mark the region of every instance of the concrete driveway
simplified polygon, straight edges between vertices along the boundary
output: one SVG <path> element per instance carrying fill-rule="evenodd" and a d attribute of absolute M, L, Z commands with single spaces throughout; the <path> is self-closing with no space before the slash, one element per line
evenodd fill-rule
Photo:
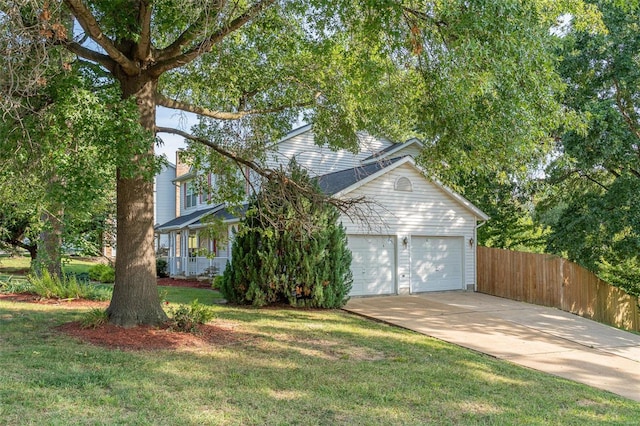
<path fill-rule="evenodd" d="M 473 292 L 436 292 L 417 295 L 352 298 L 346 306 L 345 310 L 402 327 L 524 366 L 579 382 L 615 393 L 640 402 L 640 335 L 627 332 L 552 308 L 543 307 Z"/>

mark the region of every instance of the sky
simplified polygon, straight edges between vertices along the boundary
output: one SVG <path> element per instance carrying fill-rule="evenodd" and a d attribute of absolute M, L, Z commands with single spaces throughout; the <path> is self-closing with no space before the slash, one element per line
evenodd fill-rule
<path fill-rule="evenodd" d="M 197 120 L 195 114 L 186 113 L 162 107 L 158 107 L 156 121 L 158 126 L 177 128 L 184 131 L 189 132 L 192 125 L 196 124 Z M 156 154 L 160 155 L 164 154 L 171 163 L 175 164 L 176 158 L 176 151 L 181 148 L 185 148 L 184 138 L 180 136 L 166 133 L 158 133 L 158 137 L 164 142 L 162 146 L 156 146 Z"/>

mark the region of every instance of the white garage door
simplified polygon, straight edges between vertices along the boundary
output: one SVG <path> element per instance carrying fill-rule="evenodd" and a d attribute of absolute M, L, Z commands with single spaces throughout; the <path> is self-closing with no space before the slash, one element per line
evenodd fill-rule
<path fill-rule="evenodd" d="M 463 288 L 463 238 L 449 237 L 413 237 L 411 239 L 411 293 L 418 292 L 448 290 L 458 290 Z"/>
<path fill-rule="evenodd" d="M 350 294 L 354 296 L 367 295 L 372 295 L 391 294 L 395 293 L 395 256 L 395 237 L 390 236 L 350 235 L 348 238 L 348 245 L 352 253 L 352 263 L 351 268 L 353 275 L 353 285 Z"/>

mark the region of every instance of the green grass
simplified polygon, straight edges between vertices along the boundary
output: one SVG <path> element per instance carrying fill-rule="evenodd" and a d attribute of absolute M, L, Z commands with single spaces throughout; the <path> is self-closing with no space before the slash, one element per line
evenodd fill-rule
<path fill-rule="evenodd" d="M 19 256 L 14 257 L 0 256 L 0 274 L 24 274 L 29 272 L 31 262 L 29 257 Z M 68 273 L 88 273 L 89 268 L 96 264 L 94 262 L 72 258 L 69 259 L 64 261 L 63 266 L 64 271 Z"/>
<path fill-rule="evenodd" d="M 162 299 L 175 304 L 188 304 L 197 299 L 201 304 L 210 305 L 214 304 L 223 298 L 219 292 L 208 289 L 204 289 L 184 287 L 158 286 L 159 293 Z"/>
<path fill-rule="evenodd" d="M 214 306 L 217 324 L 233 331 L 236 341 L 210 347 L 150 352 L 128 352 L 108 350 L 71 339 L 56 332 L 54 326 L 80 319 L 86 310 L 0 301 L 0 418 L 4 424 L 252 425 L 304 425 L 499 424 L 609 424 L 613 425 L 636 424 L 640 416 L 640 403 L 501 361 L 404 330 L 366 320 L 340 311 L 303 311 L 271 309 L 261 310 Z M 202 303 L 205 290 L 172 288 L 171 300 L 186 300 L 196 294 Z"/>

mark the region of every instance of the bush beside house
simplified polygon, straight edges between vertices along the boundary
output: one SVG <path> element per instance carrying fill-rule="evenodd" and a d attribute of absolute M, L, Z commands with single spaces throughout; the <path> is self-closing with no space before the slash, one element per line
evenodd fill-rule
<path fill-rule="evenodd" d="M 345 229 L 338 221 L 340 215 L 336 208 L 328 204 L 309 199 L 293 192 L 284 197 L 278 182 L 266 184 L 259 196 L 252 204 L 241 224 L 232 248 L 232 260 L 226 269 L 220 287 L 221 293 L 232 303 L 259 306 L 281 303 L 286 303 L 294 307 L 339 308 L 347 302 L 352 283 L 351 262 L 351 253 L 348 248 Z M 313 185 L 307 175 L 293 163 L 289 168 L 293 180 Z"/>

